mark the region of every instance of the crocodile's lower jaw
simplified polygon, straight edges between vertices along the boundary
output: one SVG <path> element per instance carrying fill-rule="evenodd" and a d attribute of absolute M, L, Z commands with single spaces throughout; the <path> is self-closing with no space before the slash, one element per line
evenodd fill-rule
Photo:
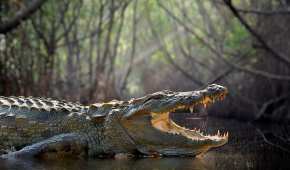
<path fill-rule="evenodd" d="M 221 141 L 227 141 L 229 136 L 228 132 L 223 133 L 223 134 L 218 130 L 216 134 L 205 134 L 199 129 L 193 128 L 195 129 L 189 129 L 185 127 L 183 127 L 177 124 L 170 118 L 169 113 L 180 110 L 181 109 L 189 109 L 192 113 L 193 111 L 193 107 L 199 106 L 203 106 L 205 108 L 209 106 L 211 104 L 218 100 L 223 100 L 225 96 L 215 96 L 217 97 L 209 98 L 205 98 L 200 101 L 194 103 L 190 105 L 180 105 L 175 108 L 171 109 L 167 112 L 159 113 L 151 113 L 152 118 L 151 121 L 153 127 L 161 131 L 166 133 L 178 135 L 186 137 L 194 141 L 199 140 L 210 140 L 218 142 Z M 175 114 L 179 114 L 177 113 L 172 113 Z"/>

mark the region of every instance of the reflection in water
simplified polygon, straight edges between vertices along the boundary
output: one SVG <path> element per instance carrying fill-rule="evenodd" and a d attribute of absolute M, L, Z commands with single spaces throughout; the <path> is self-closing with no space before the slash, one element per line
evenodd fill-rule
<path fill-rule="evenodd" d="M 123 170 L 128 169 L 135 169 L 142 170 L 153 169 L 157 170 L 178 169 L 193 169 L 202 170 L 209 169 L 205 163 L 202 159 L 186 158 L 142 158 L 144 159 L 126 160 L 113 160 L 105 159 L 83 160 L 74 160 L 52 161 L 22 161 L 18 160 L 0 161 L 0 169 L 16 169 L 22 170 L 25 169 L 38 170 L 42 169 L 65 170 L 74 170 L 85 169 L 89 170 L 102 169 L 106 170 L 109 169 L 119 169 Z"/>
<path fill-rule="evenodd" d="M 288 151 L 290 150 L 289 143 L 290 136 L 289 134 L 290 126 L 273 125 L 269 126 L 260 125 L 255 127 L 251 124 L 243 123 L 232 120 L 209 118 L 205 127 L 203 122 L 201 128 L 205 129 L 208 133 L 216 133 L 217 129 L 221 130 L 223 132 L 228 130 L 230 134 L 229 143 L 222 147 L 210 151 L 204 155 L 198 158 L 153 158 L 135 159 L 123 160 L 101 159 L 79 160 L 40 161 L 36 160 L 25 161 L 23 160 L 0 160 L 0 169 L 4 170 L 8 169 L 19 170 L 29 169 L 34 170 L 44 170 L 48 169 L 51 170 L 98 169 L 121 169 L 119 170 L 134 169 L 142 170 L 149 169 L 161 170 L 170 169 L 189 169 L 204 170 L 225 169 L 229 170 L 234 169 L 261 169 L 265 170 L 270 169 L 290 169 L 290 154 Z M 174 119 L 179 123 L 181 123 L 189 127 L 194 128 L 196 122 L 192 121 L 192 119 L 186 119 L 181 116 Z"/>

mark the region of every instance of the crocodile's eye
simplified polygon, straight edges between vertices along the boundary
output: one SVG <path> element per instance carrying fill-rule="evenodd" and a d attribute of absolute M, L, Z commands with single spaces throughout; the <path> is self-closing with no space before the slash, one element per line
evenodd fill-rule
<path fill-rule="evenodd" d="M 207 89 L 209 92 L 223 91 L 225 89 L 223 88 L 225 87 L 214 84 L 212 84 L 208 86 Z"/>

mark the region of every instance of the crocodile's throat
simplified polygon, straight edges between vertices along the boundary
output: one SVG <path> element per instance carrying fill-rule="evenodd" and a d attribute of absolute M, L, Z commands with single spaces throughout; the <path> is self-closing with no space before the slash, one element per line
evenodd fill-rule
<path fill-rule="evenodd" d="M 188 105 L 180 105 L 174 108 L 170 109 L 165 112 L 161 113 L 155 113 L 151 112 L 152 120 L 151 118 L 151 123 L 153 127 L 161 131 L 166 133 L 178 135 L 186 137 L 189 139 L 194 140 L 206 140 L 208 139 L 218 141 L 223 140 L 227 140 L 228 138 L 228 132 L 226 132 L 222 134 L 218 130 L 216 134 L 204 134 L 201 130 L 196 128 L 192 129 L 190 129 L 181 126 L 176 123 L 170 118 L 169 113 L 178 114 L 179 109 L 180 110 L 190 110 L 192 113 L 195 107 L 202 107 L 206 108 L 210 105 L 216 101 L 225 99 L 225 94 L 209 97 L 206 97 L 200 100 Z"/>

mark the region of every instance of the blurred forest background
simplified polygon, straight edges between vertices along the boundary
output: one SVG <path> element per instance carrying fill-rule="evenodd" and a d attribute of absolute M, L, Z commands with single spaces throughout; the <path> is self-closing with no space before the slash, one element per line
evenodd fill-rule
<path fill-rule="evenodd" d="M 209 109 L 211 115 L 250 120 L 262 120 L 286 121 L 290 119 L 290 0 L 132 0 L 0 0 L 0 95 L 11 96 L 37 96 L 50 97 L 88 103 L 107 101 L 113 99 L 126 99 L 165 89 L 177 91 L 183 91 L 201 88 L 210 83 L 216 83 L 228 86 L 230 93 L 228 98 L 222 103 Z"/>

